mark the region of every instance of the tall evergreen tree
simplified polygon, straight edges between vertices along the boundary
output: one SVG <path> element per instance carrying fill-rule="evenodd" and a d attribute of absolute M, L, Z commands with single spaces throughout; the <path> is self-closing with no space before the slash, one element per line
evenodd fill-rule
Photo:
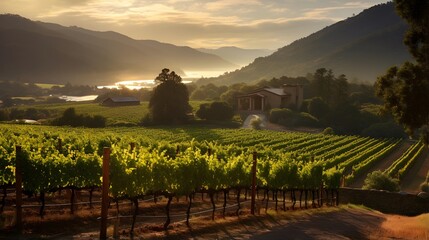
<path fill-rule="evenodd" d="M 408 47 L 410 52 L 417 61 L 413 63 L 407 62 L 400 67 L 395 66 L 388 69 L 386 74 L 378 78 L 375 87 L 377 96 L 381 97 L 384 101 L 384 105 L 385 109 L 391 112 L 397 121 L 405 127 L 410 135 L 413 131 L 425 125 L 429 125 L 429 0 L 395 0 L 396 9 L 399 15 L 407 21 L 409 25 L 409 29 L 405 37 L 404 42 Z M 426 131 L 426 140 L 428 133 Z"/>

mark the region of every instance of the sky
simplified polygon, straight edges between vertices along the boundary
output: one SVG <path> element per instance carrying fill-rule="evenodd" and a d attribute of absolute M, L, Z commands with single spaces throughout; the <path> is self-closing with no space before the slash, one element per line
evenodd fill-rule
<path fill-rule="evenodd" d="M 182 46 L 213 48 L 225 46 L 234 46 L 246 48 L 275 50 L 330 25 L 359 13 L 365 9 L 378 4 L 387 2 L 387 0 L 162 0 L 17 0 L 0 0 L 0 13 L 7 13 L 18 14 L 29 19 L 60 24 L 66 26 L 75 26 L 98 31 L 113 31 L 121 33 L 135 39 L 150 39 Z"/>

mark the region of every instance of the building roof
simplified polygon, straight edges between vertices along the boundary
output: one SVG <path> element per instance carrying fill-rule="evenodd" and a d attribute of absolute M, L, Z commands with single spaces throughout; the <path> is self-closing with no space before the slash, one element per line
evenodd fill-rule
<path fill-rule="evenodd" d="M 238 96 L 241 97 L 243 97 L 257 95 L 261 96 L 261 94 L 258 94 L 262 91 L 266 91 L 279 96 L 286 96 L 290 94 L 286 93 L 285 93 L 283 88 L 275 88 L 265 87 L 253 91 L 249 93 L 242 95 Z"/>
<path fill-rule="evenodd" d="M 111 101 L 116 103 L 131 102 L 140 102 L 137 98 L 133 97 L 110 97 L 106 99 L 102 102 L 109 101 L 107 100 L 111 99 Z"/>
<path fill-rule="evenodd" d="M 289 94 L 285 93 L 283 88 L 266 88 L 262 89 L 265 90 L 274 94 L 279 95 L 287 95 Z"/>

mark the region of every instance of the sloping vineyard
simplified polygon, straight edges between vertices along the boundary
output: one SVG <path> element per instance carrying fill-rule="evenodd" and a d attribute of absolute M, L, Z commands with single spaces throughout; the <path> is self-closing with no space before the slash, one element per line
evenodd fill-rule
<path fill-rule="evenodd" d="M 389 174 L 391 176 L 396 177 L 399 179 L 403 176 L 404 172 L 405 172 L 410 169 L 417 159 L 420 156 L 424 149 L 424 143 L 421 141 L 418 142 L 413 144 L 404 152 L 400 158 L 396 159 L 393 163 L 389 168 L 385 170 L 385 173 Z"/>
<path fill-rule="evenodd" d="M 301 133 L 289 133 L 264 131 L 198 128 L 170 129 L 119 128 L 102 130 L 61 128 L 37 126 L 0 125 L 0 187 L 12 186 L 15 182 L 15 161 L 17 157 L 22 160 L 23 190 L 28 194 L 38 194 L 42 205 L 40 213 L 43 217 L 43 207 L 45 194 L 65 189 L 88 189 L 92 190 L 100 187 L 103 150 L 106 146 L 111 149 L 110 178 L 110 197 L 116 202 L 122 199 L 130 199 L 138 210 L 138 200 L 150 195 L 164 196 L 168 199 L 167 210 L 173 197 L 185 196 L 189 199 L 188 220 L 192 196 L 199 191 L 209 194 L 213 207 L 213 214 L 216 206 L 213 197 L 215 193 L 223 194 L 225 199 L 230 190 L 236 192 L 238 208 L 240 208 L 240 192 L 249 190 L 251 183 L 252 154 L 257 151 L 257 188 L 263 191 L 268 201 L 268 192 L 272 192 L 277 205 L 277 194 L 282 192 L 283 206 L 286 192 L 290 192 L 293 208 L 297 200 L 296 192 L 299 192 L 299 201 L 305 195 L 304 203 L 307 208 L 307 197 L 311 195 L 312 205 L 319 204 L 321 189 L 336 191 L 344 174 L 350 179 L 359 174 L 364 174 L 367 168 L 389 154 L 400 141 L 391 139 L 373 139 L 354 136 L 343 136 Z M 15 145 L 21 145 L 21 150 L 16 157 Z M 404 169 L 408 165 L 402 163 L 400 169 Z M 165 226 L 169 225 L 169 216 L 167 221 Z"/>

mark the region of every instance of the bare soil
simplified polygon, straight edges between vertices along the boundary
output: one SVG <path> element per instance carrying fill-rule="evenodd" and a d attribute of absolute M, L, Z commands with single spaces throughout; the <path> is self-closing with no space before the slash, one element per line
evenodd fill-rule
<path fill-rule="evenodd" d="M 410 147 L 412 143 L 408 141 L 402 141 L 398 147 L 390 154 L 388 156 L 377 163 L 365 173 L 370 173 L 374 171 L 380 170 L 383 171 L 390 167 L 393 163 L 396 160 L 401 157 L 402 154 Z M 358 188 L 362 188 L 362 187 L 367 176 L 367 174 L 363 174 L 359 176 L 355 178 L 355 180 L 347 187 Z"/>
<path fill-rule="evenodd" d="M 324 206 L 319 208 L 299 209 L 291 210 L 289 201 L 287 205 L 288 209 L 275 211 L 272 202 L 266 214 L 264 208 L 260 209 L 255 216 L 251 215 L 248 208 L 248 204 L 243 198 L 243 208 L 239 216 L 234 215 L 236 208 L 228 209 L 225 218 L 220 211 L 216 212 L 215 219 L 211 221 L 211 212 L 191 217 L 189 228 L 185 223 L 183 215 L 186 211 L 187 203 L 186 199 L 182 198 L 178 200 L 173 200 L 171 214 L 180 216 L 175 218 L 167 230 L 162 227 L 165 220 L 165 198 L 156 203 L 152 200 L 139 203 L 140 214 L 147 217 L 137 219 L 134 234 L 130 234 L 131 218 L 121 218 L 118 222 L 115 217 L 117 212 L 114 202 L 109 212 L 110 219 L 108 225 L 108 235 L 111 240 L 115 232 L 118 239 L 268 239 L 272 240 L 277 239 L 429 239 L 429 214 L 412 217 L 385 214 L 358 206 L 346 205 L 338 207 Z M 0 230 L 0 239 L 98 239 L 100 222 L 97 218 L 100 213 L 99 204 L 94 204 L 93 209 L 86 205 L 79 205 L 71 215 L 69 207 L 51 207 L 46 209 L 46 214 L 42 220 L 38 214 L 38 208 L 24 208 L 24 230 L 22 234 L 18 234 L 11 229 L 7 228 Z M 204 200 L 197 193 L 191 212 L 195 213 L 203 209 L 210 209 L 210 200 L 205 196 Z M 130 215 L 133 209 L 129 201 L 122 201 L 120 205 L 120 216 Z M 13 207 L 8 207 L 3 214 L 9 221 L 13 221 Z M 60 197 L 56 195 L 47 201 L 67 202 L 69 196 Z M 235 204 L 233 194 L 227 204 Z M 218 200 L 216 207 L 221 209 L 222 201 Z M 80 197 L 86 199 L 86 194 L 82 193 Z"/>
<path fill-rule="evenodd" d="M 413 192 L 415 193 L 420 192 L 420 184 L 425 181 L 427 175 L 429 171 L 429 151 L 427 147 L 426 146 L 421 155 L 417 160 L 413 167 L 408 171 L 402 179 L 400 183 L 401 185 L 401 190 L 409 192 Z"/>

